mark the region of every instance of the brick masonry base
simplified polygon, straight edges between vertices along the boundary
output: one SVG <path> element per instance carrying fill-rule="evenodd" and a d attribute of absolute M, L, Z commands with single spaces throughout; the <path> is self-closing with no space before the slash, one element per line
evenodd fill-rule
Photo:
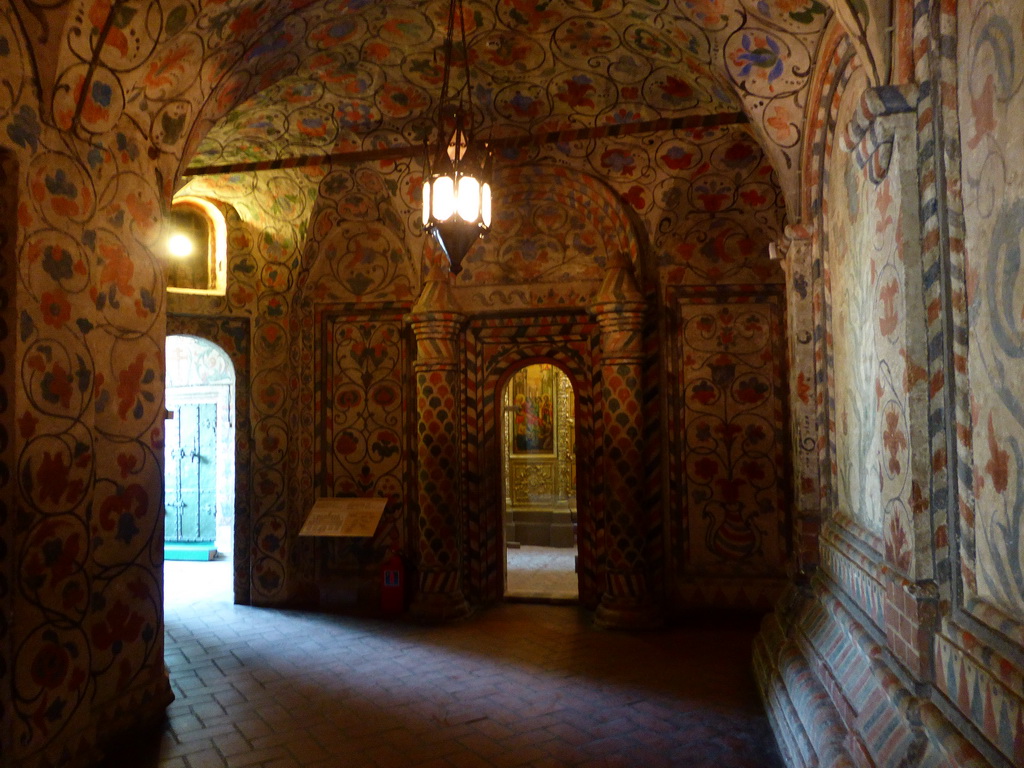
<path fill-rule="evenodd" d="M 754 647 L 754 668 L 759 690 L 787 766 L 979 766 L 992 765 L 930 701 L 931 687 L 910 677 L 920 671 L 922 647 L 927 645 L 920 628 L 900 625 L 882 634 L 823 571 L 818 573 L 807 587 L 791 586 L 764 621 Z M 896 585 L 887 590 L 886 614 L 898 611 L 905 621 L 923 606 Z M 900 596 L 899 608 L 887 598 Z M 897 653 L 890 651 L 898 634 Z"/>

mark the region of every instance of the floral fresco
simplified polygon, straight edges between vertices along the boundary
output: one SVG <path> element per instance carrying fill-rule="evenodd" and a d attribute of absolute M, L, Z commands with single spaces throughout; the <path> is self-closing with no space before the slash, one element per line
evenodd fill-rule
<path fill-rule="evenodd" d="M 969 352 L 968 367 L 973 436 L 973 488 L 977 506 L 972 519 L 963 521 L 969 532 L 963 564 L 966 585 L 981 598 L 1018 617 L 1024 610 L 1024 404 L 1016 384 L 1024 372 L 1021 356 L 1022 322 L 1021 223 L 1024 210 L 1024 153 L 1017 136 L 1019 113 L 1024 106 L 1024 66 L 1019 62 L 1024 12 L 1013 2 L 967 2 L 961 16 L 968 35 L 961 39 L 961 86 L 968 108 L 961 113 L 961 128 L 964 145 L 964 204 L 967 217 Z"/>
<path fill-rule="evenodd" d="M 781 368 L 776 363 L 782 339 L 778 297 L 732 296 L 732 301 L 679 294 L 674 297 L 679 386 L 683 406 L 677 418 L 683 445 L 673 451 L 680 463 L 678 480 L 686 509 L 686 540 L 680 542 L 687 571 L 712 574 L 777 573 L 787 557 L 784 480 L 787 466 L 782 456 Z"/>
<path fill-rule="evenodd" d="M 828 429 L 828 438 L 808 445 L 822 455 L 822 485 L 816 505 L 809 492 L 800 511 L 819 551 L 820 567 L 811 574 L 807 595 L 791 590 L 765 622 L 755 650 L 755 668 L 787 762 L 802 764 L 808 748 L 822 764 L 1017 764 L 1024 760 L 1024 713 L 1019 655 L 1022 639 L 1021 516 L 1015 499 L 1020 389 L 1019 370 L 1020 143 L 1012 128 L 1020 118 L 1023 77 L 1018 66 L 1024 23 L 1018 4 L 995 0 L 953 3 L 836 3 L 837 23 L 823 38 L 823 61 L 811 89 L 819 101 L 807 155 L 806 220 L 786 228 L 811 263 L 788 271 L 791 292 L 808 297 L 811 317 L 797 318 L 794 340 L 815 350 L 793 383 Z M 801 723 L 830 721 L 828 743 L 812 743 L 789 716 L 794 701 Z M 892 45 L 891 63 L 880 56 Z M 888 72 L 901 78 L 886 85 Z"/>
<path fill-rule="evenodd" d="M 1022 10 L 1011 0 L 486 0 L 466 5 L 475 119 L 495 150 L 495 225 L 452 281 L 418 221 L 423 155 L 441 85 L 445 0 L 81 0 L 16 0 L 0 5 L 0 401 L 0 763 L 83 766 L 121 734 L 159 716 L 172 695 L 163 664 L 162 549 L 164 339 L 168 330 L 214 337 L 241 372 L 235 599 L 264 607 L 317 599 L 322 565 L 348 575 L 372 570 L 378 548 L 400 547 L 418 587 L 459 614 L 503 597 L 495 392 L 518 366 L 540 362 L 569 371 L 579 396 L 580 595 L 608 621 L 709 607 L 764 607 L 794 581 L 761 635 L 756 667 L 791 763 L 967 764 L 965 757 L 1024 762 L 1020 656 L 1024 594 L 1019 251 L 1024 158 L 1013 130 L 1022 107 Z M 198 195 L 220 207 L 227 221 L 227 286 L 223 295 L 167 296 L 161 255 L 166 213 L 176 192 Z M 296 537 L 314 497 L 321 494 L 383 494 L 394 502 L 373 545 L 359 552 Z M 820 485 L 797 489 L 802 505 L 791 512 L 787 396 L 822 422 Z M 545 448 L 544 397 L 530 409 L 524 392 L 524 450 Z M 786 392 L 785 333 L 810 350 Z M 776 260 L 798 238 L 809 268 L 785 272 Z M 781 300 L 799 294 L 805 312 L 790 326 Z"/>
<path fill-rule="evenodd" d="M 404 551 L 407 506 L 406 495 L 407 479 L 405 382 L 409 371 L 400 312 L 383 310 L 372 314 L 345 315 L 338 313 L 323 314 L 319 333 L 330 352 L 325 356 L 329 369 L 317 372 L 323 388 L 316 392 L 322 416 L 315 422 L 320 443 L 315 455 L 315 469 L 319 495 L 345 497 L 382 496 L 390 501 L 372 542 L 375 552 Z M 336 572 L 360 565 L 359 549 L 346 539 L 322 542 L 325 564 Z"/>
<path fill-rule="evenodd" d="M 820 0 L 789 0 L 779 3 L 731 0 L 709 4 L 682 0 L 640 7 L 626 2 L 537 3 L 502 1 L 474 6 L 465 17 L 467 36 L 473 52 L 474 98 L 481 104 L 483 128 L 493 137 L 555 131 L 701 113 L 748 111 L 786 190 L 793 189 L 808 67 L 829 10 Z M 268 8 L 251 15 L 249 23 L 267 31 L 206 106 L 198 124 L 214 124 L 199 145 L 194 165 L 210 165 L 422 143 L 442 74 L 438 50 L 447 4 L 436 0 L 430 3 L 395 2 L 382 6 L 342 2 L 315 3 L 289 16 L 286 24 L 267 27 Z M 361 51 L 359 47 L 367 37 L 375 42 Z M 232 105 L 226 111 L 219 104 L 230 97 Z"/>
<path fill-rule="evenodd" d="M 866 170 L 859 169 L 850 153 L 836 152 L 829 175 L 833 199 L 845 201 L 833 208 L 828 230 L 830 259 L 825 267 L 831 288 L 831 331 L 835 350 L 830 378 L 834 402 L 834 423 L 830 425 L 831 438 L 836 446 L 832 469 L 837 507 L 866 528 L 880 534 L 882 529 L 881 480 L 873 459 L 882 451 L 882 433 L 875 429 L 876 411 L 875 381 L 880 366 L 875 329 L 862 321 L 871 313 L 877 268 L 873 268 L 875 243 L 881 246 L 892 241 L 878 227 L 878 210 L 873 206 L 872 189 Z M 851 86 L 840 109 L 841 118 L 848 120 L 856 105 L 857 89 Z"/>
<path fill-rule="evenodd" d="M 0 12 L 0 33 L 5 69 L 1 111 L 0 134 L 19 160 L 20 190 L 17 215 L 16 288 L 11 305 L 19 311 L 6 319 L 22 346 L 10 364 L 21 383 L 8 404 L 16 418 L 14 473 L 19 477 L 17 506 L 24 511 L 5 547 L 17 556 L 11 567 L 21 584 L 7 646 L 13 653 L 4 743 L 12 762 L 59 761 L 59 736 L 69 733 L 84 753 L 119 721 L 112 713 L 122 703 L 147 701 L 158 708 L 171 699 L 162 660 L 162 576 L 158 568 L 163 536 L 158 509 L 161 487 L 164 292 L 161 271 L 150 250 L 159 233 L 162 193 L 150 168 L 143 166 L 140 138 L 131 125 L 119 124 L 84 143 L 44 125 L 28 75 L 30 63 L 9 7 Z M 106 725 L 93 718 L 110 712 Z M 94 117 L 83 109 L 84 122 Z"/>
<path fill-rule="evenodd" d="M 304 246 L 304 263 L 309 266 L 303 284 L 304 294 L 319 303 L 358 300 L 410 300 L 418 283 L 418 231 L 413 232 L 408 224 L 411 206 L 401 195 L 396 194 L 396 182 L 387 172 L 400 170 L 396 168 L 381 169 L 368 164 L 352 168 L 334 169 L 325 175 L 319 184 L 317 201 L 310 215 L 308 236 Z M 410 177 L 406 167 L 402 183 Z"/>

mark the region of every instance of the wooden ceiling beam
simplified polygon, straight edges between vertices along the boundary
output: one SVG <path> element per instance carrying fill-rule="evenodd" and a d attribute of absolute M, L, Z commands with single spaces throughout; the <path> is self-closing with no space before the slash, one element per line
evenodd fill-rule
<path fill-rule="evenodd" d="M 697 130 L 749 123 L 749 119 L 744 112 L 729 112 L 685 116 L 629 123 L 607 125 L 521 136 L 492 139 L 486 142 L 495 153 L 508 149 L 600 139 L 610 137 L 684 130 Z M 372 150 L 364 150 L 317 155 L 303 155 L 272 160 L 196 166 L 184 169 L 183 177 L 232 174 L 292 168 L 358 164 L 382 160 L 397 160 L 424 155 L 423 146 L 403 145 Z"/>

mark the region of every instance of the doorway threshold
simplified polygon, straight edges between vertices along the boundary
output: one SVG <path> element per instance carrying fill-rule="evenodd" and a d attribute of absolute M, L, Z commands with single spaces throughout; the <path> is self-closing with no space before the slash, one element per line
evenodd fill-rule
<path fill-rule="evenodd" d="M 514 603 L 548 604 L 553 605 L 579 605 L 579 600 L 578 595 L 562 594 L 548 594 L 534 593 L 523 591 L 516 591 L 512 592 L 506 592 L 503 598 L 504 602 Z"/>
<path fill-rule="evenodd" d="M 211 561 L 216 559 L 218 552 L 213 542 L 165 542 L 164 551 L 164 560 Z"/>

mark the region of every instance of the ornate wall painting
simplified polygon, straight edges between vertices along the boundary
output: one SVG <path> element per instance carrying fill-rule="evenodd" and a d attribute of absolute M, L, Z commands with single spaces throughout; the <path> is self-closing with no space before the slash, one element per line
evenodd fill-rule
<path fill-rule="evenodd" d="M 858 168 L 853 155 L 837 148 L 833 150 L 828 179 L 828 199 L 834 201 L 827 223 L 828 251 L 825 266 L 833 345 L 829 383 L 833 401 L 830 431 L 835 450 L 832 469 L 836 509 L 850 516 L 865 528 L 880 535 L 882 531 L 881 483 L 879 478 L 877 457 L 882 455 L 882 431 L 875 428 L 877 400 L 875 392 L 879 361 L 874 326 L 863 321 L 874 314 L 875 258 L 873 244 L 880 233 L 878 227 L 880 220 L 867 170 Z M 844 93 L 837 124 L 846 126 L 862 91 L 853 82 Z"/>
<path fill-rule="evenodd" d="M 161 190 L 142 146 L 145 140 L 127 120 L 85 144 L 51 130 L 41 120 L 27 80 L 12 83 L 7 76 L 25 77 L 27 59 L 4 70 L 1 92 L 20 100 L 0 108 L 0 138 L 19 157 L 21 190 L 35 190 L 19 201 L 16 263 L 19 354 L 10 363 L 22 385 L 11 401 L 19 420 L 16 440 L 19 505 L 27 511 L 22 527 L 8 544 L 23 588 L 13 607 L 11 705 L 8 711 L 11 762 L 60 762 L 59 750 L 74 742 L 85 755 L 95 741 L 136 713 L 162 708 L 171 694 L 163 666 L 159 515 L 163 429 L 162 339 L 164 308 L 161 270 L 150 249 L 159 233 Z M 4 7 L 4 51 L 23 51 Z M 54 661 L 61 674 L 46 676 L 31 673 Z"/>
<path fill-rule="evenodd" d="M 635 255 L 639 276 L 669 284 L 782 283 L 780 266 L 767 258 L 768 243 L 781 235 L 785 204 L 772 168 L 744 126 L 692 132 L 670 132 L 620 139 L 613 155 L 621 162 L 654 169 L 650 187 L 612 178 L 598 182 L 608 169 L 595 166 L 593 174 L 574 172 L 563 151 L 571 154 L 575 145 L 542 147 L 517 160 L 531 164 L 501 168 L 493 235 L 471 250 L 455 288 L 465 308 L 585 305 L 602 279 L 601 266 L 610 251 L 620 249 Z M 596 158 L 611 151 L 605 143 L 580 143 L 583 155 Z"/>
<path fill-rule="evenodd" d="M 16 293 L 16 271 L 13 267 L 16 256 L 16 213 L 18 197 L 18 165 L 12 152 L 0 148 L 0 412 L 0 540 L 4 545 L 0 550 L 0 685 L 5 691 L 9 689 L 12 664 L 10 638 L 12 630 L 9 617 L 14 616 L 15 577 L 14 562 L 8 543 L 13 541 L 16 495 L 14 468 L 16 459 L 15 444 L 16 427 L 15 416 L 15 369 L 16 337 L 13 331 L 16 326 L 16 305 L 12 300 Z M 3 703 L 0 707 L 0 762 L 7 762 L 12 737 L 9 720 Z"/>
<path fill-rule="evenodd" d="M 338 167 L 330 170 L 320 182 L 316 202 L 311 213 L 308 235 L 303 251 L 303 263 L 308 271 L 303 288 L 305 294 L 318 303 L 362 301 L 409 301 L 416 293 L 422 236 L 418 224 L 410 224 L 419 214 L 413 210 L 413 201 L 402 192 L 413 173 L 409 162 L 401 165 L 392 162 L 386 172 L 370 164 Z M 403 181 L 396 183 L 392 176 L 399 176 Z"/>
<path fill-rule="evenodd" d="M 871 323 L 878 360 L 875 381 L 875 431 L 881 435 L 881 453 L 874 462 L 879 476 L 882 508 L 882 529 L 887 563 L 906 576 L 916 579 L 933 578 L 933 538 L 930 505 L 932 463 L 928 429 L 928 382 L 925 319 L 918 309 L 924 305 L 919 192 L 916 149 L 917 131 L 912 112 L 878 119 L 877 132 L 893 131 L 890 161 L 882 179 L 873 179 L 871 203 L 873 226 L 869 257 L 874 278 Z"/>
<path fill-rule="evenodd" d="M 969 1 L 959 3 L 961 33 L 959 45 L 960 134 L 963 148 L 962 176 L 966 231 L 969 348 L 968 367 L 972 416 L 972 471 L 975 506 L 972 518 L 960 521 L 964 534 L 961 551 L 964 582 L 969 592 L 1019 620 L 1024 614 L 1024 395 L 1019 384 L 1024 378 L 1024 326 L 1021 309 L 1024 304 L 1024 274 L 1021 270 L 1021 223 L 1024 219 L 1024 149 L 1019 136 L 1020 115 L 1024 112 L 1024 66 L 1021 62 L 1024 8 L 1011 0 Z"/>
<path fill-rule="evenodd" d="M 784 350 L 782 291 L 760 295 L 720 289 L 709 296 L 673 292 L 671 334 L 673 379 L 678 382 L 673 393 L 680 414 L 674 418 L 670 449 L 674 464 L 670 511 L 673 518 L 685 512 L 680 541 L 681 567 L 686 574 L 782 576 L 789 553 L 786 482 L 784 384 L 780 361 Z"/>
<path fill-rule="evenodd" d="M 406 385 L 409 375 L 407 336 L 403 320 L 404 308 L 349 307 L 349 311 L 334 309 L 319 313 L 319 339 L 322 346 L 316 367 L 317 397 L 320 404 L 314 424 L 318 442 L 316 471 L 320 495 L 343 497 L 379 496 L 390 500 L 372 543 L 376 556 L 394 547 L 401 549 L 406 539 L 407 508 L 405 494 L 407 483 L 407 410 Z M 349 541 L 322 541 L 327 568 L 351 567 L 360 560 Z"/>
<path fill-rule="evenodd" d="M 97 705 L 88 717 L 69 679 L 62 681 L 66 713 L 45 728 L 79 734 L 108 706 L 112 713 L 131 694 L 160 693 L 159 575 L 147 531 L 119 538 L 133 518 L 148 525 L 158 502 L 153 495 L 143 501 L 137 490 L 159 486 L 159 471 L 163 299 L 157 269 L 149 255 L 182 150 L 234 104 L 280 82 L 281 87 L 249 105 L 260 110 L 225 120 L 225 130 L 245 129 L 209 156 L 255 160 L 282 150 L 373 145 L 418 136 L 415 111 L 426 87 L 363 86 L 374 66 L 346 71 L 346 22 L 362 35 L 370 17 L 349 13 L 336 30 L 336 8 L 315 10 L 305 1 L 254 6 L 246 2 L 146 6 L 145 14 L 128 5 L 95 3 L 85 10 L 81 27 L 63 27 L 65 7 L 32 15 L 21 1 L 1 11 L 7 24 L 13 11 L 25 19 L 32 43 L 45 38 L 48 49 L 38 48 L 46 102 L 37 106 L 25 91 L 27 54 L 4 69 L 2 93 L 12 93 L 13 112 L 0 114 L 3 142 L 13 142 L 36 189 L 64 179 L 60 192 L 29 201 L 24 210 L 25 241 L 63 257 L 37 259 L 23 274 L 18 303 L 28 307 L 30 352 L 14 363 L 32 382 L 18 416 L 37 421 L 24 439 L 37 441 L 20 466 L 38 475 L 46 444 L 62 457 L 92 443 L 87 469 L 60 460 L 70 479 L 60 504 L 67 506 L 81 475 L 91 474 L 98 490 L 91 508 L 117 514 L 126 527 L 80 531 L 87 502 L 74 498 L 77 508 L 52 531 L 33 531 L 29 556 L 80 540 L 96 541 L 98 569 L 86 569 L 91 582 L 75 582 L 98 608 L 86 619 L 62 616 L 83 636 L 98 636 L 96 666 L 85 673 Z M 291 321 L 306 221 L 314 200 L 300 172 L 281 173 L 262 179 L 238 174 L 206 184 L 211 196 L 232 201 L 246 226 L 235 228 L 236 245 L 246 256 L 233 261 L 237 279 L 223 305 L 236 314 L 252 314 L 253 517 L 251 544 L 253 601 L 264 603 L 288 599 L 287 575 L 298 559 L 288 537 L 299 511 L 293 497 L 298 419 L 287 397 L 300 350 Z M 589 39 L 564 22 L 592 16 L 526 6 L 516 15 L 504 4 L 493 13 L 509 15 L 515 28 L 558 31 L 559 57 L 577 57 L 581 45 L 608 57 L 609 75 L 628 74 L 619 110 L 594 109 L 594 124 L 605 124 L 652 110 L 673 114 L 736 102 L 719 74 L 708 74 L 710 53 L 717 50 L 699 24 L 679 23 L 686 45 L 665 36 L 660 15 L 651 12 L 630 29 L 636 35 Z M 786 66 L 756 54 L 762 39 L 709 18 L 708 26 L 733 37 L 733 75 L 748 84 L 791 89 L 757 117 L 777 139 L 791 141 L 799 99 Z M 493 108 L 524 115 L 528 126 L 566 125 L 573 94 L 574 65 L 559 58 L 567 79 L 551 85 L 555 115 L 546 115 L 543 95 L 514 80 L 494 83 Z M 112 637 L 125 604 L 117 598 L 133 591 L 146 596 L 128 607 L 131 628 L 139 617 L 153 638 L 115 661 Z M 306 86 L 306 64 L 326 68 L 350 100 L 340 116 Z M 381 31 L 381 57 L 402 57 L 403 46 L 414 46 L 425 23 Z M 98 350 L 91 382 L 65 400 L 72 362 Z M 25 635 L 48 631 L 37 605 L 54 603 L 35 594 L 18 618 Z M 52 111 L 59 125 L 74 128 L 83 144 L 52 135 L 38 115 Z M 683 59 L 694 68 L 690 94 L 666 74 Z M 370 138 L 367 129 L 385 118 L 397 120 L 404 130 Z M 50 509 L 59 503 L 39 490 L 55 486 L 37 482 L 35 495 L 22 501 Z M 40 346 L 52 336 L 59 339 L 68 359 L 46 358 Z M 636 11 L 624 3 L 602 6 L 601 21 Z M 83 403 L 86 417 L 69 433 L 61 420 Z M 525 69 L 537 66 L 535 50 L 508 54 Z M 499 39 L 493 70 L 515 78 L 517 67 L 503 65 Z M 221 78 L 243 56 L 249 57 L 250 69 Z M 388 21 L 410 20 L 417 7 L 409 3 Z M 256 134 L 288 128 L 289 135 L 269 142 Z M 647 57 L 660 60 L 654 76 L 644 81 Z M 627 146 L 617 141 L 607 162 L 618 162 Z M 31 669 L 34 659 L 14 658 L 11 668 Z M 26 50 L 12 31 L 6 50 Z M 656 89 L 642 100 L 625 88 Z M 633 178 L 624 166 L 616 177 L 624 186 Z M 624 188 L 641 209 L 636 183 Z M 772 33 L 767 39 L 789 46 L 789 37 Z M 821 14 L 810 13 L 809 40 Z M 71 257 L 72 275 L 65 275 L 64 252 Z M 18 712 L 19 727 L 29 725 L 28 713 Z M 75 323 L 64 316 L 74 306 Z"/>
<path fill-rule="evenodd" d="M 670 284 L 781 283 L 783 279 L 780 267 L 767 258 L 768 243 L 782 235 L 785 204 L 777 176 L 766 155 L 744 125 L 673 135 L 659 135 L 656 152 L 661 169 L 646 207 L 638 206 L 627 190 L 622 192 L 643 218 L 656 255 L 663 281 Z"/>

